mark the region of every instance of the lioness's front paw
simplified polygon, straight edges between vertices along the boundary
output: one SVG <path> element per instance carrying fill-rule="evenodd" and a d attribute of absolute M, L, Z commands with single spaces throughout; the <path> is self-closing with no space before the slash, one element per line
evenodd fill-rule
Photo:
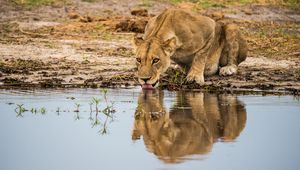
<path fill-rule="evenodd" d="M 192 72 L 191 72 L 187 75 L 186 79 L 187 77 L 187 81 L 192 82 L 192 81 L 196 81 L 197 84 L 202 85 L 204 84 L 204 76 L 203 75 L 195 74 Z"/>
<path fill-rule="evenodd" d="M 222 67 L 219 72 L 219 75 L 222 76 L 228 76 L 233 75 L 237 73 L 237 66 L 235 65 L 231 65 L 223 67 Z"/>

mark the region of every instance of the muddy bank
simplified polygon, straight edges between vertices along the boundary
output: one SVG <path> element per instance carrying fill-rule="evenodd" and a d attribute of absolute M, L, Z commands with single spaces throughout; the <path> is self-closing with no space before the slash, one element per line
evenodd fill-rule
<path fill-rule="evenodd" d="M 162 77 L 161 76 L 159 89 L 176 90 L 187 90 L 191 89 L 195 90 L 215 92 L 240 92 L 244 94 L 255 92 L 266 94 L 270 93 L 275 94 L 290 94 L 299 95 L 300 83 L 299 62 L 288 60 L 281 60 L 280 62 L 274 59 L 260 58 L 255 58 L 249 57 L 245 62 L 241 64 L 237 75 L 226 77 L 222 77 L 217 75 L 205 78 L 207 84 L 200 86 L 195 83 L 187 82 L 185 78 L 186 74 L 174 64 Z M 79 63 L 69 63 L 63 62 L 62 66 L 55 66 L 50 63 L 45 64 L 41 61 L 23 60 L 18 60 L 12 60 L 11 66 L 7 66 L 1 67 L 0 71 L 6 75 L 14 75 L 12 76 L 5 76 L 2 80 L 1 88 L 17 88 L 21 87 L 26 88 L 109 88 L 132 88 L 139 86 L 136 75 L 134 65 L 131 70 L 124 71 L 116 69 L 99 71 L 97 75 L 93 72 L 88 73 L 82 71 L 89 69 L 91 65 L 83 64 L 85 66 L 75 67 Z M 66 81 L 69 76 L 69 82 Z M 28 81 L 28 79 L 32 79 L 32 81 Z"/>
<path fill-rule="evenodd" d="M 137 79 L 135 75 L 135 59 L 132 47 L 131 40 L 134 34 L 143 32 L 149 18 L 166 8 L 173 7 L 188 9 L 192 9 L 201 14 L 210 16 L 217 20 L 227 20 L 239 25 L 249 44 L 249 58 L 241 64 L 237 75 L 230 77 L 211 76 L 206 78 L 206 85 L 201 87 L 194 83 L 187 83 L 180 69 L 175 69 L 175 65 L 160 79 L 160 88 L 169 90 L 192 89 L 214 91 L 256 91 L 279 92 L 299 94 L 300 88 L 300 15 L 299 11 L 284 7 L 249 5 L 213 6 L 209 8 L 199 9 L 192 3 L 173 4 L 165 2 L 156 2 L 155 5 L 149 6 L 138 1 L 122 1 L 120 4 L 106 1 L 89 3 L 76 0 L 71 3 L 58 6 L 48 6 L 30 10 L 26 10 L 15 7 L 8 3 L 0 5 L 8 7 L 0 13 L 0 88 L 15 87 L 90 87 L 94 88 L 101 87 L 134 87 L 138 85 Z"/>

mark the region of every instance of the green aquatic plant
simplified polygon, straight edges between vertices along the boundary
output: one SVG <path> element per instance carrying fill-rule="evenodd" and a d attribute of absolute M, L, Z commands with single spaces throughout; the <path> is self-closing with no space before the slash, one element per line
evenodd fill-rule
<path fill-rule="evenodd" d="M 79 103 L 75 103 L 75 107 L 76 107 L 74 111 L 75 112 L 79 112 L 79 109 L 81 105 Z"/>
<path fill-rule="evenodd" d="M 109 116 L 106 116 L 106 119 L 103 124 L 101 130 L 100 128 L 99 132 L 101 135 L 107 134 L 107 124 Z"/>
<path fill-rule="evenodd" d="M 90 114 L 88 119 L 91 121 L 93 121 L 92 115 L 93 111 L 93 107 L 92 109 L 93 105 L 93 101 L 92 99 L 89 103 L 90 109 Z"/>
<path fill-rule="evenodd" d="M 100 99 L 95 97 L 93 97 L 92 100 L 93 103 L 95 103 L 96 115 L 99 111 L 98 106 L 100 102 Z"/>
<path fill-rule="evenodd" d="M 94 112 L 93 111 L 92 107 L 93 105 L 93 101 L 90 101 L 89 103 L 90 109 L 90 113 Z"/>
<path fill-rule="evenodd" d="M 98 114 L 96 112 L 95 118 L 92 124 L 92 127 L 98 126 L 100 123 L 100 121 L 98 117 Z"/>
<path fill-rule="evenodd" d="M 99 104 L 101 100 L 99 98 L 93 97 L 92 99 L 92 103 L 95 103 L 97 106 Z"/>
<path fill-rule="evenodd" d="M 75 118 L 73 119 L 78 120 L 80 119 L 79 113 L 81 111 L 79 109 L 81 105 L 79 103 L 75 103 L 75 107 L 76 107 L 74 111 L 76 114 L 75 113 Z"/>
<path fill-rule="evenodd" d="M 46 114 L 47 111 L 45 107 L 39 108 L 41 109 L 33 108 L 32 108 L 29 110 L 26 109 L 23 104 L 16 104 L 17 106 L 15 109 L 16 114 L 17 112 L 17 117 L 21 116 L 22 117 L 23 117 L 22 113 L 29 111 L 34 114 L 41 113 L 42 115 Z"/>
<path fill-rule="evenodd" d="M 38 110 L 35 108 L 31 108 L 30 112 L 31 110 L 31 113 L 36 114 L 38 113 Z"/>
<path fill-rule="evenodd" d="M 102 135 L 107 134 L 107 129 L 106 125 L 103 125 L 102 129 L 99 130 L 99 133 Z"/>
<path fill-rule="evenodd" d="M 183 73 L 185 69 L 186 68 L 182 68 L 182 71 L 178 69 L 174 70 L 174 72 L 170 78 L 169 82 L 170 81 L 172 83 L 182 85 L 186 83 L 187 82 L 186 77 L 187 76 L 183 76 Z"/>
<path fill-rule="evenodd" d="M 45 107 L 42 107 L 40 110 L 40 112 L 42 115 L 46 114 L 47 111 Z"/>
<path fill-rule="evenodd" d="M 115 113 L 116 112 L 114 108 L 114 104 L 112 101 L 111 105 L 107 105 L 106 108 L 103 109 L 102 112 L 103 113 L 107 116 L 111 118 L 113 118 L 113 113 Z"/>
<path fill-rule="evenodd" d="M 107 105 L 107 96 L 108 90 L 104 88 L 102 89 L 101 90 L 102 94 L 103 92 L 104 98 L 104 99 Z"/>
<path fill-rule="evenodd" d="M 180 71 L 176 70 L 175 70 L 175 74 L 172 75 L 171 80 L 172 83 L 176 83 L 178 78 L 180 74 Z"/>
<path fill-rule="evenodd" d="M 27 111 L 29 110 L 25 109 L 25 107 L 23 107 L 23 104 L 16 104 L 17 106 L 15 109 L 16 114 L 17 112 L 17 117 L 23 117 L 22 113 L 26 112 Z"/>
<path fill-rule="evenodd" d="M 116 112 L 115 111 L 113 108 L 114 103 L 112 101 L 110 106 L 108 103 L 108 99 L 107 96 L 108 90 L 106 89 L 102 89 L 102 91 L 104 95 L 104 97 L 103 95 L 106 105 L 106 106 L 102 111 L 105 115 L 110 117 L 112 118 L 111 112 L 112 113 Z"/>
<path fill-rule="evenodd" d="M 103 112 L 106 116 L 111 117 L 113 116 L 110 115 L 111 111 L 111 106 L 108 106 L 102 110 L 102 114 Z"/>
<path fill-rule="evenodd" d="M 92 112 L 91 111 L 88 119 L 88 120 L 93 121 L 94 120 L 92 116 Z"/>
<path fill-rule="evenodd" d="M 108 90 L 106 89 L 102 89 L 103 97 L 104 98 L 100 98 L 94 97 L 88 102 L 89 106 L 90 113 L 88 119 L 93 127 L 97 127 L 99 133 L 103 135 L 108 133 L 108 126 L 110 122 L 114 121 L 114 113 L 116 112 L 114 108 L 114 102 L 111 102 L 108 98 L 107 93 L 108 95 Z M 22 113 L 29 111 L 34 114 L 40 113 L 43 115 L 47 113 L 47 111 L 45 107 L 41 107 L 41 108 L 37 107 L 33 107 L 29 110 L 26 109 L 23 104 L 17 104 L 15 110 L 15 111 L 17 113 L 17 117 L 18 116 L 24 117 Z M 75 120 L 79 120 L 83 117 L 80 117 L 80 112 L 82 111 L 81 104 L 75 102 L 74 106 L 75 108 L 73 112 L 75 113 L 74 118 Z M 50 111 L 55 113 L 60 116 L 60 113 L 71 112 L 73 111 L 69 109 L 61 109 L 60 107 L 56 107 L 55 111 Z M 104 101 L 104 108 L 100 107 L 100 103 L 103 99 Z M 99 113 L 104 113 L 100 115 L 99 114 Z M 82 110 L 85 112 L 87 111 Z"/>
<path fill-rule="evenodd" d="M 56 113 L 58 114 L 56 115 L 60 115 L 60 107 L 57 107 Z"/>
<path fill-rule="evenodd" d="M 76 122 L 76 120 L 80 120 L 81 118 L 79 114 L 79 112 L 76 112 L 74 119 Z"/>
<path fill-rule="evenodd" d="M 106 95 L 108 91 L 108 89 L 104 88 L 100 90 L 102 91 L 101 92 L 105 94 L 103 95 Z"/>
<path fill-rule="evenodd" d="M 107 128 L 105 127 L 103 127 L 102 130 L 98 131 L 102 134 L 100 135 L 103 135 L 107 133 Z"/>
<path fill-rule="evenodd" d="M 91 104 L 95 104 L 95 113 L 96 111 L 95 116 L 95 118 L 93 124 L 92 122 L 92 127 L 94 127 L 100 124 L 100 122 L 98 118 L 99 109 L 98 106 L 101 100 L 99 98 L 93 97 L 91 102 L 89 103 Z M 90 120 L 93 120 L 91 116 L 90 115 Z M 91 113 L 92 113 L 92 109 L 91 108 Z M 91 105 L 89 106 L 91 107 Z"/>

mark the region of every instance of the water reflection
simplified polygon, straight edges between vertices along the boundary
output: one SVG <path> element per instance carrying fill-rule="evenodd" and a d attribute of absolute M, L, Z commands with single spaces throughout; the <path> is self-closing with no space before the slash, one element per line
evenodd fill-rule
<path fill-rule="evenodd" d="M 150 92 L 146 91 L 140 93 L 138 100 L 138 105 L 135 114 L 135 119 L 132 134 L 132 139 L 137 140 L 142 137 L 148 151 L 153 153 L 160 159 L 167 163 L 176 163 L 185 160 L 188 156 L 196 154 L 204 155 L 210 152 L 214 143 L 218 141 L 230 142 L 236 139 L 244 128 L 246 123 L 246 110 L 243 104 L 238 100 L 236 96 L 231 95 L 184 92 L 176 92 L 176 103 L 168 111 L 164 105 L 164 93 L 159 91 Z"/>

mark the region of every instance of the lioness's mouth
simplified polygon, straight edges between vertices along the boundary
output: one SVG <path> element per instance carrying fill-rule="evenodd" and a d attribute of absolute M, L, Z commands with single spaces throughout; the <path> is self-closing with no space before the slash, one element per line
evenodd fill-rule
<path fill-rule="evenodd" d="M 152 89 L 156 88 L 156 87 L 158 84 L 158 79 L 155 83 L 151 84 L 144 84 L 142 85 L 142 89 Z"/>

